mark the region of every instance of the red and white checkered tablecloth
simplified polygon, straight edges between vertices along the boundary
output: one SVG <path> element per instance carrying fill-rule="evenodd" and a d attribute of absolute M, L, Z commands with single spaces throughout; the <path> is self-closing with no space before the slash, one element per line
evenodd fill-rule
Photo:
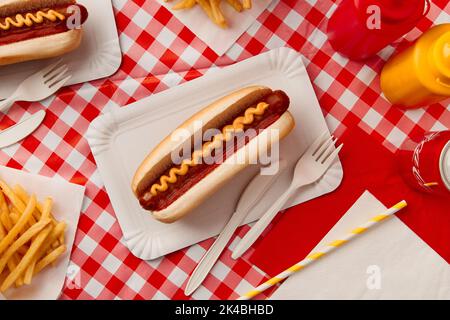
<path fill-rule="evenodd" d="M 333 51 L 327 41 L 325 24 L 337 5 L 331 0 L 275 0 L 225 56 L 219 57 L 154 0 L 113 0 L 123 56 L 123 65 L 113 77 L 63 89 L 57 96 L 40 103 L 19 103 L 0 122 L 2 128 L 13 124 L 27 114 L 46 108 L 48 113 L 44 123 L 36 132 L 21 143 L 1 151 L 1 164 L 48 176 L 61 178 L 87 186 L 84 204 L 62 299 L 170 299 L 185 298 L 182 287 L 202 255 L 212 243 L 212 239 L 154 261 L 147 262 L 134 257 L 125 246 L 121 231 L 86 139 L 85 134 L 91 121 L 103 112 L 122 106 L 198 77 L 215 68 L 222 67 L 272 49 L 284 46 L 290 47 L 304 54 L 307 68 L 327 121 L 332 130 L 338 131 L 355 124 L 370 133 L 388 148 L 394 151 L 410 134 L 450 128 L 450 110 L 448 101 L 425 108 L 406 112 L 392 107 L 380 95 L 378 74 L 384 62 L 392 53 L 398 44 L 383 51 L 380 58 L 374 58 L 365 64 L 349 61 Z M 234 299 L 263 280 L 265 275 L 244 260 L 233 261 L 227 249 L 203 285 L 194 295 L 193 299 Z M 406 39 L 411 40 L 434 24 L 450 22 L 450 5 L 448 0 L 432 0 L 433 4 L 430 13 Z M 239 229 L 237 237 L 242 236 L 249 227 Z"/>

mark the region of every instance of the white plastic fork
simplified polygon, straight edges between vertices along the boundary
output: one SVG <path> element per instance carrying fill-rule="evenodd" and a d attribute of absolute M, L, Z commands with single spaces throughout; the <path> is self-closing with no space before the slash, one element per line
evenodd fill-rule
<path fill-rule="evenodd" d="M 311 145 L 297 163 L 291 184 L 287 191 L 281 195 L 277 201 L 272 206 L 261 218 L 247 233 L 244 237 L 238 244 L 232 254 L 232 259 L 237 259 L 255 242 L 293 194 L 299 188 L 313 183 L 319 180 L 329 169 L 338 155 L 343 146 L 343 143 L 337 148 L 335 148 L 336 139 L 328 133 L 324 133 Z"/>
<path fill-rule="evenodd" d="M 261 199 L 286 167 L 286 161 L 282 159 L 279 163 L 279 169 L 277 174 L 271 175 L 266 175 L 257 174 L 250 182 L 242 193 L 237 205 L 235 211 L 226 225 L 213 244 L 202 258 L 191 275 L 185 289 L 185 295 L 190 296 L 202 283 L 213 267 L 238 227 L 249 213 Z"/>
<path fill-rule="evenodd" d="M 59 61 L 32 75 L 23 81 L 12 95 L 8 98 L 0 102 L 0 112 L 6 113 L 15 101 L 26 101 L 30 102 L 35 101 L 40 101 L 50 96 L 60 89 L 71 77 L 68 73 L 68 65 L 62 64 L 62 60 Z"/>

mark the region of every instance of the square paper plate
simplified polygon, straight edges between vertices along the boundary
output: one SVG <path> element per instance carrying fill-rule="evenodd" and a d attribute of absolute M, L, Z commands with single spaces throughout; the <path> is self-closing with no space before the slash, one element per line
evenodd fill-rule
<path fill-rule="evenodd" d="M 132 193 L 130 186 L 135 171 L 148 152 L 180 124 L 203 107 L 232 91 L 243 87 L 258 84 L 284 90 L 291 98 L 290 111 L 298 123 L 293 131 L 280 145 L 280 157 L 288 161 L 289 167 L 277 180 L 271 189 L 247 217 L 245 224 L 256 220 L 284 190 L 288 187 L 295 163 L 305 150 L 317 137 L 328 129 L 301 57 L 297 52 L 287 48 L 281 48 L 252 58 L 140 101 L 119 110 L 115 110 L 94 120 L 88 132 L 87 137 L 106 187 L 129 249 L 137 256 L 143 259 L 154 259 L 216 235 L 220 232 L 232 213 L 241 193 L 258 168 L 250 167 L 242 172 L 228 184 L 188 216 L 172 224 L 167 225 L 154 220 L 148 213 L 142 209 Z M 343 174 L 341 165 L 338 161 L 319 182 L 302 189 L 292 199 L 290 205 L 297 204 L 333 191 L 340 184 Z"/>
<path fill-rule="evenodd" d="M 64 62 L 68 64 L 72 76 L 67 85 L 77 84 L 102 78 L 109 76 L 116 72 L 120 66 L 122 57 L 117 31 L 111 0 L 78 0 L 79 3 L 84 5 L 89 10 L 89 17 L 83 27 L 84 35 L 81 46 L 76 50 L 68 54 L 63 56 Z M 9 96 L 25 78 L 41 69 L 45 66 L 61 58 L 56 58 L 43 61 L 33 61 L 0 67 L 0 98 L 4 98 Z"/>
<path fill-rule="evenodd" d="M 84 187 L 70 183 L 58 178 L 49 178 L 1 166 L 0 167 L 0 178 L 11 186 L 18 184 L 22 185 L 26 190 L 30 194 L 34 193 L 39 201 L 43 200 L 48 196 L 52 198 L 54 202 L 54 206 L 52 212 L 56 219 L 67 222 L 67 227 L 65 236 L 67 248 L 66 253 L 60 258 L 55 266 L 47 268 L 34 277 L 31 285 L 22 287 L 17 289 L 13 288 L 4 293 L 5 299 L 18 300 L 56 300 L 60 295 L 64 283 L 76 232 L 84 195 Z"/>

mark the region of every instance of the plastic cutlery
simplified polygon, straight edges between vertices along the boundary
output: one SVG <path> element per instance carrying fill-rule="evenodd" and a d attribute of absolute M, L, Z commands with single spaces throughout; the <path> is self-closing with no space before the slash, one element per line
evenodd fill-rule
<path fill-rule="evenodd" d="M 343 145 L 335 148 L 336 139 L 328 133 L 324 133 L 311 145 L 297 163 L 291 184 L 287 191 L 281 195 L 277 201 L 272 206 L 249 231 L 239 243 L 233 252 L 232 258 L 237 259 L 255 242 L 278 213 L 279 211 L 294 193 L 299 188 L 313 183 L 320 179 L 326 173 L 337 157 Z"/>
<path fill-rule="evenodd" d="M 68 65 L 62 64 L 62 60 L 57 62 L 32 75 L 23 81 L 12 95 L 8 98 L 0 102 L 0 112 L 7 112 L 14 102 L 19 101 L 26 101 L 30 102 L 35 101 L 40 101 L 50 96 L 60 89 L 71 77 L 68 73 Z"/>
<path fill-rule="evenodd" d="M 185 294 L 188 296 L 192 294 L 202 283 L 213 267 L 236 230 L 241 224 L 250 211 L 268 190 L 278 176 L 286 167 L 286 162 L 282 160 L 279 164 L 278 174 L 274 175 L 263 175 L 257 174 L 250 182 L 245 189 L 237 205 L 236 210 L 214 243 L 204 255 L 190 277 L 185 289 Z"/>
<path fill-rule="evenodd" d="M 0 148 L 4 148 L 16 143 L 22 140 L 35 131 L 40 125 L 44 119 L 46 114 L 45 110 L 42 110 L 30 116 L 18 123 L 0 132 Z"/>

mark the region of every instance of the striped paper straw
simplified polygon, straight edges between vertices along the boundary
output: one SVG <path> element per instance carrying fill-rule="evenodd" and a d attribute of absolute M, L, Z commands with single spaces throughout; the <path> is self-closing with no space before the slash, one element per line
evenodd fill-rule
<path fill-rule="evenodd" d="M 269 288 L 277 284 L 290 276 L 306 267 L 308 265 L 316 261 L 325 255 L 348 242 L 359 235 L 366 232 L 370 228 L 396 213 L 407 206 L 407 201 L 402 201 L 380 214 L 375 216 L 365 224 L 352 230 L 349 234 L 342 238 L 331 242 L 322 249 L 322 250 L 314 252 L 309 255 L 303 260 L 284 271 L 273 278 L 265 282 L 253 290 L 240 297 L 238 300 L 248 300 L 260 294 Z"/>

